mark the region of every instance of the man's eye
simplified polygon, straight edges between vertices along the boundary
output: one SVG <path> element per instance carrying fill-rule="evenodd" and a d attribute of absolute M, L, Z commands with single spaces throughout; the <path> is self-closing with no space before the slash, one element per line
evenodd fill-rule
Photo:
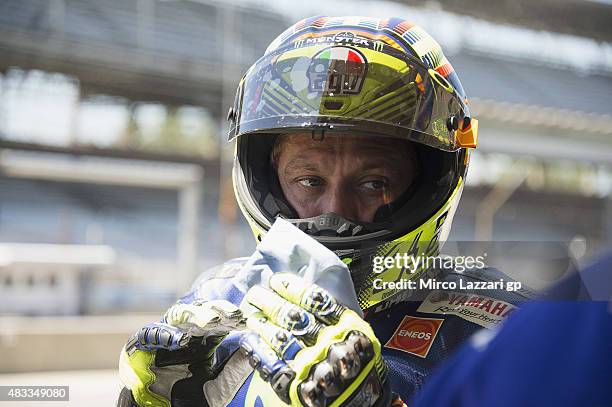
<path fill-rule="evenodd" d="M 309 187 L 317 187 L 322 185 L 322 180 L 318 178 L 313 177 L 309 177 L 307 178 L 303 178 L 298 180 L 298 181 L 302 186 Z"/>
<path fill-rule="evenodd" d="M 367 181 L 362 184 L 364 188 L 374 190 L 378 190 L 383 189 L 387 187 L 387 182 L 383 180 L 370 180 L 372 181 Z"/>

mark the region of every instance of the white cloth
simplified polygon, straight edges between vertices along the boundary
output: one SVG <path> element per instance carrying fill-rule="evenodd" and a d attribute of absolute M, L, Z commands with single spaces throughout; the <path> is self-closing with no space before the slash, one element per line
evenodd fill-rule
<path fill-rule="evenodd" d="M 245 292 L 251 287 L 258 284 L 268 288 L 268 282 L 272 273 L 283 272 L 295 273 L 304 278 L 306 282 L 315 283 L 329 291 L 336 299 L 340 303 L 363 316 L 362 312 L 359 306 L 348 267 L 331 251 L 287 221 L 282 219 L 278 218 L 258 246 L 253 254 L 233 278 L 233 282 L 240 291 Z M 244 300 L 240 307 L 247 316 L 255 310 Z"/>

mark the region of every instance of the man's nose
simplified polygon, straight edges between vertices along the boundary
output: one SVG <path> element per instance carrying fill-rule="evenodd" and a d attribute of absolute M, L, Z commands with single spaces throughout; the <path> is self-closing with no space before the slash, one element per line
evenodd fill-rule
<path fill-rule="evenodd" d="M 359 220 L 355 200 L 351 198 L 349 194 L 339 185 L 330 185 L 327 190 L 325 195 L 322 200 L 321 213 L 334 213 L 350 220 Z"/>

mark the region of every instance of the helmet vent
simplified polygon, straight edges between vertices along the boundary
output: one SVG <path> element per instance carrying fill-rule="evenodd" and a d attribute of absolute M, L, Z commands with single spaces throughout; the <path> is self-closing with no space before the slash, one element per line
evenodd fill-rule
<path fill-rule="evenodd" d="M 340 101 L 325 101 L 324 103 L 324 107 L 326 110 L 330 110 L 335 111 L 342 109 L 344 102 Z"/>

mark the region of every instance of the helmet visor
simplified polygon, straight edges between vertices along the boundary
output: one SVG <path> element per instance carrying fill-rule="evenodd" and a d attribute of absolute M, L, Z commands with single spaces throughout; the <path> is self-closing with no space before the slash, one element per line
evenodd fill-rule
<path fill-rule="evenodd" d="M 403 138 L 447 151 L 456 151 L 459 147 L 456 130 L 468 113 L 464 102 L 450 83 L 436 71 L 428 68 L 419 60 L 390 46 L 371 43 L 370 47 L 321 44 L 285 47 L 263 57 L 251 67 L 239 85 L 234 106 L 230 113 L 230 140 L 243 134 L 316 130 L 346 131 Z"/>

